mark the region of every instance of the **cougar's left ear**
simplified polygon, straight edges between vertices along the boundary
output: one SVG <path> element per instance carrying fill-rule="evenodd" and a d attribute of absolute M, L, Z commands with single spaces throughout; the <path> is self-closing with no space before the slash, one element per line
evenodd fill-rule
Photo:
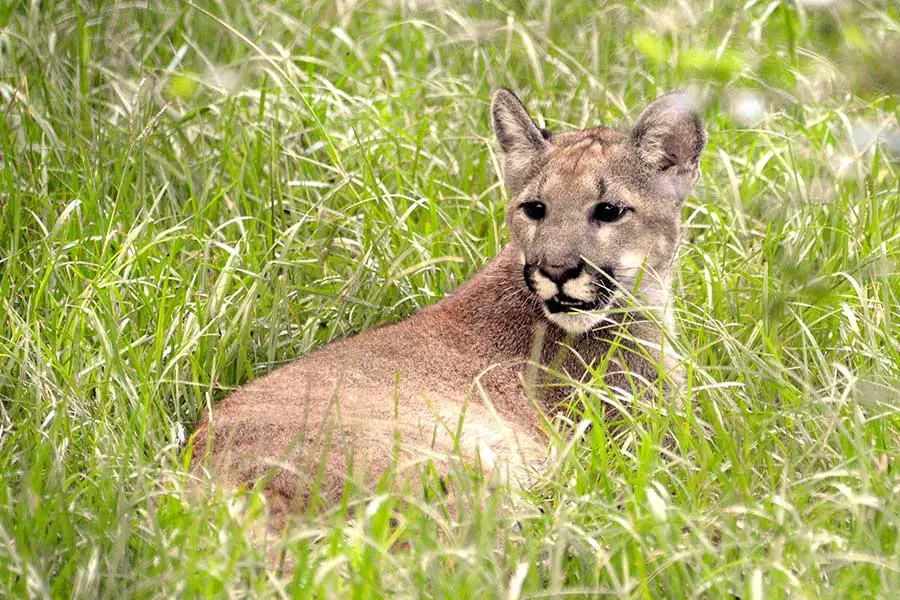
<path fill-rule="evenodd" d="M 516 192 L 536 171 L 549 144 L 545 137 L 529 115 L 525 106 L 513 92 L 502 87 L 493 94 L 491 109 L 494 131 L 501 149 L 504 154 L 504 180 Z"/>
<path fill-rule="evenodd" d="M 680 92 L 674 92 L 658 98 L 643 111 L 631 133 L 631 141 L 643 161 L 656 171 L 665 173 L 676 185 L 678 195 L 685 196 L 699 176 L 699 160 L 707 140 L 705 127 L 696 105 L 688 95 Z"/>

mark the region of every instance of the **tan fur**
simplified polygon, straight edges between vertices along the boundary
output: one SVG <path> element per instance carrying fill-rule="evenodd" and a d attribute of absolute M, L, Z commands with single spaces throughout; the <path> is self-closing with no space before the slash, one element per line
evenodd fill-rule
<path fill-rule="evenodd" d="M 277 515 L 306 507 L 315 488 L 325 502 L 335 502 L 349 479 L 366 490 L 389 468 L 414 478 L 429 460 L 441 472 L 457 458 L 500 471 L 512 482 L 521 482 L 546 460 L 546 438 L 541 428 L 539 411 L 551 412 L 570 392 L 548 371 L 558 371 L 577 381 L 585 377 L 586 365 L 607 354 L 612 344 L 622 344 L 613 363 L 623 367 L 604 374 L 608 386 L 630 389 L 632 379 L 657 380 L 657 361 L 635 347 L 643 341 L 659 345 L 661 333 L 650 313 L 663 314 L 669 270 L 679 234 L 680 206 L 697 175 L 697 158 L 705 140 L 699 120 L 679 96 L 667 96 L 650 105 L 630 136 L 604 128 L 548 136 L 538 130 L 517 98 L 506 89 L 495 93 L 492 109 L 496 133 L 505 157 L 504 175 L 513 192 L 507 216 L 511 242 L 469 282 L 443 300 L 407 320 L 335 342 L 240 389 L 216 405 L 196 428 L 194 470 L 206 467 L 217 482 L 233 488 L 263 485 Z M 599 315 L 590 311 L 549 313 L 544 301 L 556 291 L 583 302 L 602 297 L 600 282 L 606 269 L 615 273 L 606 307 L 632 307 L 630 314 Z M 603 199 L 627 204 L 632 210 L 617 223 L 591 222 L 592 207 Z M 547 217 L 537 223 L 524 215 L 521 204 L 539 197 L 547 208 Z M 579 275 L 558 286 L 549 279 L 576 262 L 584 265 Z M 634 301 L 657 304 L 636 309 Z M 640 289 L 634 288 L 643 267 Z"/>

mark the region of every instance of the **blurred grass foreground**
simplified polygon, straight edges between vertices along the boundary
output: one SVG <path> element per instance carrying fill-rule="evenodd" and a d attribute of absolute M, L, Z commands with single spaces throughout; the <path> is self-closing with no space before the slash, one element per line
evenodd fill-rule
<path fill-rule="evenodd" d="M 900 3 L 886 0 L 608 2 L 534 0 L 0 1 L 0 597 L 108 597 L 527 598 L 610 596 L 628 598 L 896 598 L 900 587 L 900 128 Z M 262 504 L 253 494 L 192 499 L 183 448 L 198 417 L 231 389 L 327 341 L 403 317 L 438 299 L 472 275 L 504 243 L 502 187 L 486 107 L 497 86 L 513 87 L 551 130 L 605 124 L 626 127 L 650 99 L 678 87 L 702 100 L 711 135 L 701 180 L 683 212 L 686 225 L 675 285 L 680 348 L 689 381 L 677 407 L 648 407 L 615 427 L 600 418 L 602 396 L 585 387 L 573 400 L 568 417 L 583 435 L 554 449 L 557 465 L 534 490 L 483 492 L 473 480 L 472 511 L 453 516 L 382 493 L 354 511 L 339 505 L 304 517 L 268 550 L 251 541 Z M 516 511 L 496 510 L 514 495 Z"/>

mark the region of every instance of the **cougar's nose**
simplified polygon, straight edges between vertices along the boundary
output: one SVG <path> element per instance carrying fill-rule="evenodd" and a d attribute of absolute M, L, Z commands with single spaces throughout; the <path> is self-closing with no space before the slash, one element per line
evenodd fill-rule
<path fill-rule="evenodd" d="M 541 273 L 556 284 L 561 285 L 566 282 L 579 276 L 584 266 L 583 261 L 579 261 L 577 264 L 547 265 L 540 266 Z"/>

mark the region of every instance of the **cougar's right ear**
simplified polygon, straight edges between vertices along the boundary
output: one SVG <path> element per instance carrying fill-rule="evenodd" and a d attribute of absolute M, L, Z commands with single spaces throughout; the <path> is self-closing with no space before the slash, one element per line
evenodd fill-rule
<path fill-rule="evenodd" d="M 513 190 L 517 189 L 532 176 L 549 145 L 545 136 L 530 117 L 525 106 L 513 92 L 505 88 L 501 88 L 494 93 L 491 108 L 494 131 L 501 149 L 504 154 L 504 177 L 507 183 Z"/>

